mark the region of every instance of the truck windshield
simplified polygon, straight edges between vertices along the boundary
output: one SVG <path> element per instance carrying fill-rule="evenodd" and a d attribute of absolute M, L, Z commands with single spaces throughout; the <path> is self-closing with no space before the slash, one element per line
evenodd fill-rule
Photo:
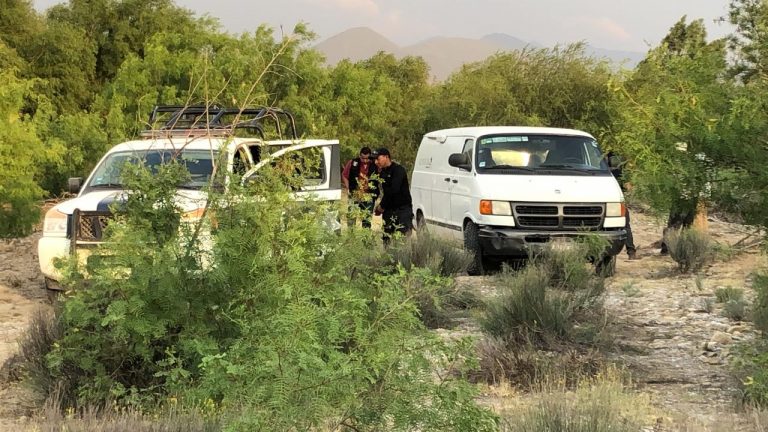
<path fill-rule="evenodd" d="M 181 188 L 200 189 L 208 184 L 213 172 L 213 162 L 217 155 L 217 151 L 203 150 L 168 150 L 161 149 L 155 150 L 117 152 L 110 155 L 97 167 L 88 186 L 90 188 L 122 188 L 121 173 L 122 167 L 127 163 L 138 163 L 147 167 L 151 172 L 156 173 L 161 165 L 175 160 L 185 166 L 190 174 L 190 181 L 180 186 Z"/>
<path fill-rule="evenodd" d="M 479 172 L 502 172 L 506 170 L 539 174 L 562 174 L 559 172 L 580 172 L 592 174 L 611 174 L 595 139 L 582 136 L 505 134 L 481 137 L 476 148 L 476 167 Z"/>

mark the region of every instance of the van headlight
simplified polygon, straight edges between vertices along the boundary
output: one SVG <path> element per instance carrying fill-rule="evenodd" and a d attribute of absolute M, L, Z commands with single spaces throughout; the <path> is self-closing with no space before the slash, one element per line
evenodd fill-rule
<path fill-rule="evenodd" d="M 485 215 L 512 216 L 512 210 L 510 202 L 506 201 L 480 200 L 480 214 Z"/>
<path fill-rule="evenodd" d="M 43 235 L 47 237 L 66 237 L 67 231 L 68 215 L 61 212 L 54 208 L 52 208 L 45 215 L 43 227 Z"/>
<path fill-rule="evenodd" d="M 625 203 L 622 202 L 618 203 L 606 203 L 606 217 L 622 217 L 626 216 L 626 207 Z"/>

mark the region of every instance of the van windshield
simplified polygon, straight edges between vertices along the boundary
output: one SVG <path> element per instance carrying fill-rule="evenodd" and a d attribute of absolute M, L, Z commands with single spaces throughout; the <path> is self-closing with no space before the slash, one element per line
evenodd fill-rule
<path fill-rule="evenodd" d="M 477 171 L 490 173 L 495 172 L 502 173 L 506 170 L 527 172 L 539 174 L 560 174 L 567 173 L 603 174 L 610 175 L 609 168 L 603 157 L 596 141 L 592 138 L 581 136 L 553 135 L 502 134 L 480 137 L 476 149 L 476 165 Z"/>
<path fill-rule="evenodd" d="M 87 188 L 113 188 L 118 189 L 122 188 L 121 174 L 124 163 L 141 164 L 148 168 L 152 173 L 156 173 L 161 165 L 173 161 L 181 164 L 190 172 L 190 181 L 178 187 L 188 189 L 201 189 L 209 183 L 213 170 L 213 164 L 218 152 L 207 150 L 185 150 L 180 151 L 174 150 L 154 150 L 117 152 L 110 155 L 97 167 Z"/>

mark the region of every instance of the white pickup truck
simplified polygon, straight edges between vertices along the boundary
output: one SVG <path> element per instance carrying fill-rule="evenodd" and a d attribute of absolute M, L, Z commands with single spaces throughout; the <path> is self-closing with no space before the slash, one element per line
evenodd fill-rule
<path fill-rule="evenodd" d="M 155 107 L 150 117 L 150 124 L 157 124 L 163 114 L 171 114 L 161 127 L 143 133 L 143 138 L 118 144 L 107 152 L 84 182 L 79 178 L 69 179 L 69 192 L 78 193 L 76 197 L 60 203 L 47 212 L 44 220 L 43 235 L 38 244 L 39 267 L 45 278 L 45 287 L 52 296 L 62 289 L 60 284 L 61 274 L 55 265 L 56 260 L 75 253 L 81 259 L 85 259 L 91 249 L 101 243 L 103 230 L 112 217 L 109 205 L 122 197 L 125 191 L 120 181 L 120 170 L 125 163 L 141 163 L 151 169 L 170 160 L 181 162 L 189 171 L 192 180 L 178 187 L 176 198 L 178 206 L 185 212 L 185 219 L 193 220 L 201 215 L 207 199 L 205 188 L 212 178 L 217 161 L 226 161 L 225 171 L 244 182 L 256 175 L 261 167 L 285 157 L 306 156 L 318 168 L 304 178 L 304 186 L 294 194 L 299 199 L 308 193 L 321 200 L 339 201 L 341 196 L 339 140 L 309 139 L 298 139 L 294 119 L 290 113 L 276 108 L 234 109 L 198 106 L 183 107 L 173 106 Z M 264 119 L 273 122 L 281 139 L 266 141 L 263 126 Z M 281 117 L 287 117 L 291 135 L 288 139 L 282 139 Z M 255 137 L 241 137 L 243 131 L 252 133 Z"/>

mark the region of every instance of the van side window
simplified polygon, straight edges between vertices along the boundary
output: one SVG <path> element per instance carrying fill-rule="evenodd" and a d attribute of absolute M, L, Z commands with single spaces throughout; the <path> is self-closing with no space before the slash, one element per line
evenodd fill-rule
<path fill-rule="evenodd" d="M 473 163 L 473 148 L 474 140 L 472 139 L 466 139 L 462 151 L 462 153 L 467 155 L 469 159 L 470 163 L 471 167 Z"/>

